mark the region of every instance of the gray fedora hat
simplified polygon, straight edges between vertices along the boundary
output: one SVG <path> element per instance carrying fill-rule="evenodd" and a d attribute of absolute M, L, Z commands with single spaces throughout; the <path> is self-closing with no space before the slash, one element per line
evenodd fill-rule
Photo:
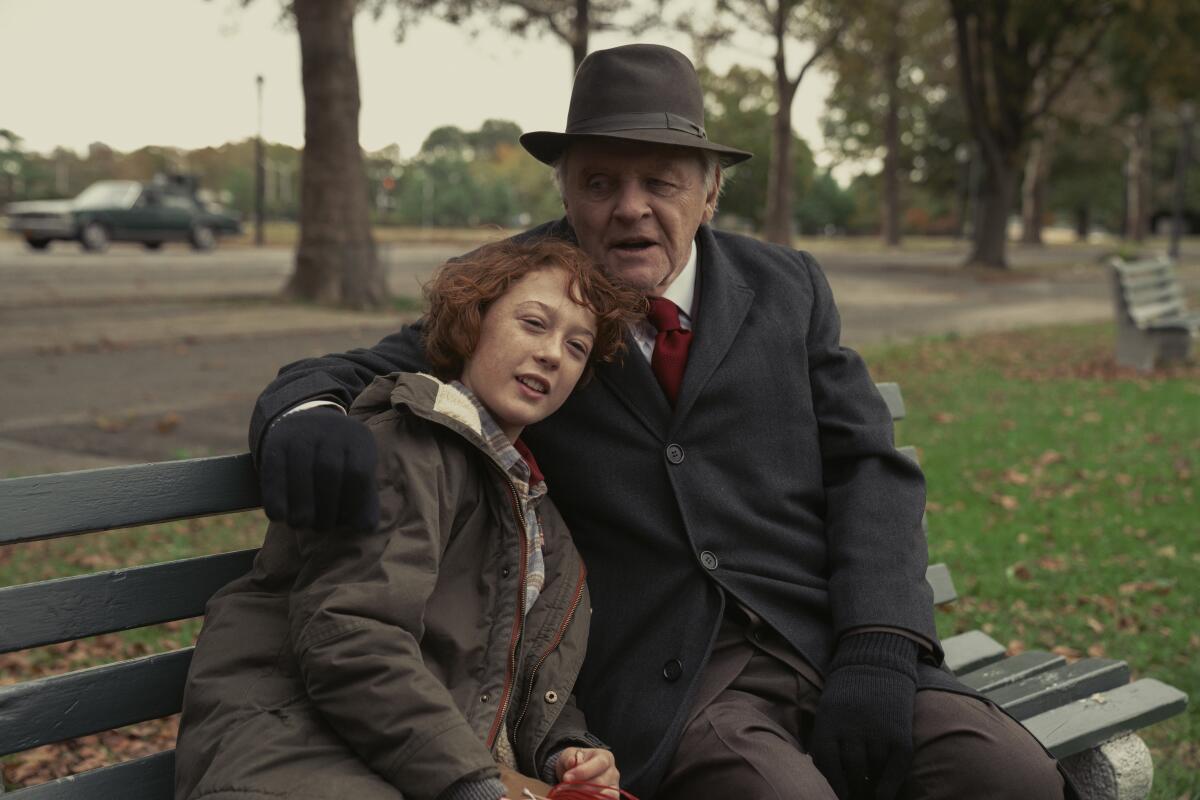
<path fill-rule="evenodd" d="M 634 44 L 596 51 L 585 58 L 575 75 L 565 131 L 561 133 L 544 131 L 524 133 L 520 138 L 521 145 L 542 163 L 553 164 L 571 142 L 583 137 L 602 137 L 674 145 L 715 152 L 725 167 L 750 159 L 751 153 L 708 141 L 704 127 L 703 91 L 693 65 L 682 53 L 662 45 Z"/>

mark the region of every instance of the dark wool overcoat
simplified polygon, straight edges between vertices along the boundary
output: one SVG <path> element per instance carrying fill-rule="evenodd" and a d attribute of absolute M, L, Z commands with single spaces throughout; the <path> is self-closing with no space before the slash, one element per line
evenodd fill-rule
<path fill-rule="evenodd" d="M 673 754 L 691 698 L 726 606 L 733 597 L 763 617 L 819 671 L 826 671 L 838 636 L 859 626 L 888 626 L 912 632 L 937 645 L 923 534 L 924 483 L 920 468 L 894 450 L 890 415 L 858 354 L 839 345 L 840 322 L 827 281 L 811 255 L 702 226 L 698 233 L 698 295 L 693 341 L 677 407 L 672 410 L 643 356 L 631 351 L 620 365 L 606 365 L 553 416 L 525 433 L 588 567 L 594 608 L 588 655 L 575 692 L 593 732 L 613 746 L 625 785 L 637 795 L 651 796 Z M 254 447 L 271 419 L 301 401 L 324 395 L 346 404 L 376 374 L 422 366 L 419 331 L 411 326 L 366 350 L 289 365 L 259 400 L 250 432 Z M 966 691 L 950 675 L 930 663 L 920 665 L 919 687 Z M 574 236 L 562 219 L 521 235 Z"/>

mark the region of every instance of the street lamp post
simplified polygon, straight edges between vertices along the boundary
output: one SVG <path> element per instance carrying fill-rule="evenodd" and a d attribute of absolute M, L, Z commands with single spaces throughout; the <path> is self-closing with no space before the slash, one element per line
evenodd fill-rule
<path fill-rule="evenodd" d="M 264 158 L 262 132 L 262 101 L 264 80 L 261 74 L 256 76 L 257 98 L 257 130 L 255 144 L 255 197 L 254 201 L 255 229 L 255 244 L 258 248 L 264 245 Z"/>

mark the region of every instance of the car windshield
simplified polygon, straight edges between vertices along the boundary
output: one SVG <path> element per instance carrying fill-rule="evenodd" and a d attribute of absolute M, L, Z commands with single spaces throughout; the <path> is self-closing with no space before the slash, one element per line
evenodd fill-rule
<path fill-rule="evenodd" d="M 74 207 L 89 209 L 108 207 L 127 208 L 131 207 L 141 191 L 141 186 L 137 182 L 123 181 L 101 181 L 90 186 L 81 193 L 73 202 Z"/>

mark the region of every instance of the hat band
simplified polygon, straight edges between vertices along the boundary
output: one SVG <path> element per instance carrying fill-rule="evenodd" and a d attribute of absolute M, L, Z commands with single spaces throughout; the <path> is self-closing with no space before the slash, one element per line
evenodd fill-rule
<path fill-rule="evenodd" d="M 706 133 L 703 127 L 684 117 L 667 112 L 638 112 L 595 117 L 568 125 L 566 134 L 599 134 L 626 130 L 649 129 L 667 129 L 681 131 L 706 140 Z"/>

